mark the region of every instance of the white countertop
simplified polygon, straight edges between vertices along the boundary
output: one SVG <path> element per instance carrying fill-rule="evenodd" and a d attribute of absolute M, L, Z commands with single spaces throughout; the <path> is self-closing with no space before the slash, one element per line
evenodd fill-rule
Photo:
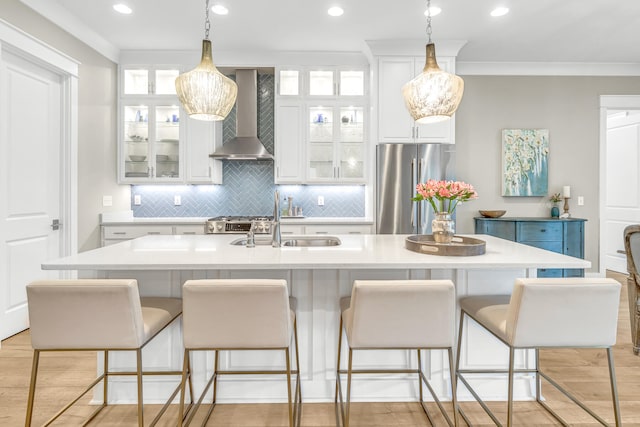
<path fill-rule="evenodd" d="M 341 246 L 329 247 L 291 247 L 273 248 L 267 245 L 258 245 L 254 248 L 229 245 L 231 241 L 245 236 L 237 235 L 156 235 L 143 237 L 96 249 L 71 256 L 43 263 L 42 268 L 46 270 L 227 270 L 250 269 L 258 270 L 275 269 L 455 269 L 528 268 L 590 268 L 591 262 L 486 235 L 471 235 L 486 242 L 486 253 L 478 256 L 460 257 L 430 255 L 413 252 L 404 248 L 405 235 L 338 235 L 342 242 Z"/>

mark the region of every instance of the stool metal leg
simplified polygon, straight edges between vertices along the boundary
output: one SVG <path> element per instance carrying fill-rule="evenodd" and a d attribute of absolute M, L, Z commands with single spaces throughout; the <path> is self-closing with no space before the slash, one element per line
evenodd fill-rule
<path fill-rule="evenodd" d="M 103 404 L 105 407 L 108 403 L 108 376 L 109 370 L 108 372 L 109 367 L 108 356 L 108 350 L 104 350 L 104 357 L 103 372 L 104 376 L 103 383 Z"/>
<path fill-rule="evenodd" d="M 614 410 L 615 424 L 617 426 L 622 426 L 621 420 L 619 402 L 617 389 L 614 363 L 612 349 L 611 347 L 607 347 L 607 354 L 609 369 L 611 387 L 612 393 L 612 397 Z"/>
<path fill-rule="evenodd" d="M 25 427 L 30 427 L 32 418 L 36 384 L 39 362 L 40 350 L 34 350 L 32 363 L 32 367 L 30 385 L 29 392 L 27 409 L 25 423 Z"/>
<path fill-rule="evenodd" d="M 353 350 L 349 347 L 348 364 L 347 385 L 346 408 L 345 413 L 346 411 L 346 418 L 344 427 L 349 427 L 350 407 L 351 380 L 352 378 L 352 368 Z"/>
<path fill-rule="evenodd" d="M 510 346 L 509 349 L 509 354 L 508 391 L 508 399 L 507 422 L 507 427 L 512 427 L 513 409 L 513 405 L 514 371 L 514 356 L 515 352 L 514 348 Z"/>
<path fill-rule="evenodd" d="M 301 378 L 300 374 L 299 349 L 298 345 L 297 322 L 297 318 L 296 318 L 293 325 L 294 329 L 295 348 L 296 364 L 296 390 L 294 394 L 295 406 L 295 412 L 294 412 L 297 424 L 299 426 L 301 422 L 301 412 L 302 408 L 301 397 Z"/>
<path fill-rule="evenodd" d="M 343 325 L 342 316 L 340 316 L 340 319 L 338 333 L 338 344 L 337 361 L 336 380 L 335 397 L 334 402 L 337 403 L 338 401 L 338 396 L 340 384 L 339 385 L 340 379 L 340 364 L 341 356 L 342 334 L 342 329 Z"/>
<path fill-rule="evenodd" d="M 292 401 L 291 380 L 291 369 L 290 360 L 289 347 L 284 350 L 285 354 L 286 368 L 287 386 L 288 404 L 288 412 L 289 426 L 294 427 L 293 421 L 294 417 Z"/>
<path fill-rule="evenodd" d="M 453 415 L 454 421 L 454 425 L 457 426 L 459 425 L 458 409 L 456 379 L 456 375 L 454 370 L 453 357 L 453 352 L 452 348 L 447 348 L 448 355 L 449 365 L 451 385 L 452 397 Z"/>
<path fill-rule="evenodd" d="M 185 413 L 184 410 L 184 406 L 186 390 L 185 391 L 186 386 L 187 376 L 191 377 L 190 376 L 190 371 L 188 374 L 189 368 L 189 355 L 190 353 L 188 349 L 185 349 L 184 353 L 183 366 L 183 370 L 181 384 L 181 393 L 179 409 L 179 414 L 178 421 L 180 425 L 183 419 L 184 420 Z M 191 393 L 192 398 L 193 400 L 193 396 Z"/>
<path fill-rule="evenodd" d="M 421 373 L 422 369 L 421 350 L 422 349 L 417 349 L 418 372 L 419 392 L 419 397 L 421 404 L 423 401 L 423 387 Z"/>
<path fill-rule="evenodd" d="M 138 398 L 138 423 L 139 427 L 144 427 L 143 412 L 143 396 L 142 373 L 142 353 L 141 349 L 136 349 L 137 372 L 137 376 Z"/>

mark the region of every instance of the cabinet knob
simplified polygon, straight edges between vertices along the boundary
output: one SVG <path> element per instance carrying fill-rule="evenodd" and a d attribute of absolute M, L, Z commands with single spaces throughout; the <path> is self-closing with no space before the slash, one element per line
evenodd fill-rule
<path fill-rule="evenodd" d="M 546 229 L 541 229 L 540 232 L 544 232 L 542 233 L 546 232 Z"/>

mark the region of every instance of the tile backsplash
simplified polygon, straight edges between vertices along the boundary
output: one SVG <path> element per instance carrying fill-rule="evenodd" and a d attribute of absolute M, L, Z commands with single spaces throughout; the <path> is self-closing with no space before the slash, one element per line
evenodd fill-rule
<path fill-rule="evenodd" d="M 365 217 L 365 186 L 273 185 L 273 162 L 256 162 L 257 164 L 247 170 L 243 170 L 246 164 L 252 162 L 226 162 L 224 173 L 224 185 L 133 185 L 131 193 L 132 197 L 131 206 L 135 217 L 212 217 L 222 215 L 273 215 L 274 191 L 278 188 L 281 198 L 281 207 L 285 207 L 287 196 L 293 197 L 293 205 L 301 207 L 305 217 Z M 141 202 L 139 206 L 134 205 L 134 198 L 137 194 L 141 197 Z M 181 203 L 178 207 L 173 204 L 176 195 L 180 196 Z M 318 196 L 324 197 L 324 206 L 318 206 Z"/>
<path fill-rule="evenodd" d="M 272 215 L 274 191 L 279 188 L 281 199 L 281 207 L 287 206 L 286 197 L 293 196 L 293 204 L 302 208 L 304 216 L 319 217 L 365 217 L 365 186 L 340 186 L 274 185 L 273 161 L 224 161 L 223 166 L 223 185 L 132 185 L 131 194 L 131 207 L 135 217 L 212 217 L 222 215 Z M 269 152 L 273 153 L 274 141 L 274 74 L 259 74 L 257 83 L 258 89 L 258 136 Z M 223 140 L 227 141 L 236 135 L 236 106 L 232 110 L 223 123 Z M 135 205 L 133 199 L 137 194 L 141 197 L 141 205 Z M 317 206 L 318 196 L 324 197 L 324 206 Z M 178 207 L 174 205 L 175 196 L 180 196 L 181 203 Z"/>

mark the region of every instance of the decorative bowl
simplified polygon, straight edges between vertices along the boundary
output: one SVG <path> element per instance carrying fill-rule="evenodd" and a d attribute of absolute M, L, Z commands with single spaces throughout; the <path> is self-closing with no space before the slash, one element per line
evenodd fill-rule
<path fill-rule="evenodd" d="M 503 216 L 506 212 L 505 210 L 479 210 L 479 212 L 483 217 L 492 218 L 498 218 Z"/>
<path fill-rule="evenodd" d="M 129 155 L 130 160 L 133 161 L 138 162 L 145 161 L 147 156 L 145 155 Z"/>

